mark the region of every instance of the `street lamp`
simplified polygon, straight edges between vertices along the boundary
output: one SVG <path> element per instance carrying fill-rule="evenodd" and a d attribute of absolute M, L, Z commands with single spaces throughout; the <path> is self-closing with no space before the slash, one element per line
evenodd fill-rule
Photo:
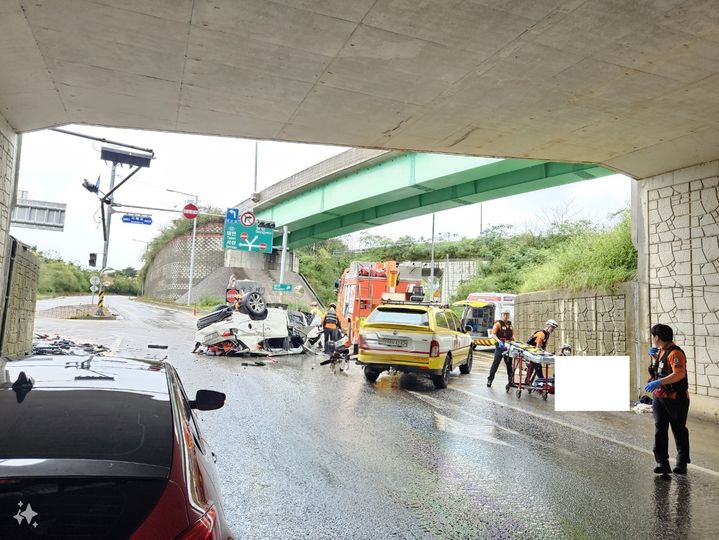
<path fill-rule="evenodd" d="M 194 268 L 195 245 L 196 237 L 196 232 L 197 216 L 193 220 L 192 238 L 191 247 L 190 264 L 188 286 L 187 301 L 186 305 L 191 305 L 192 301 L 191 297 L 192 291 Z M 197 194 L 191 194 L 167 188 L 166 191 L 183 195 L 194 198 L 194 202 L 195 206 L 198 206 L 199 199 Z"/>

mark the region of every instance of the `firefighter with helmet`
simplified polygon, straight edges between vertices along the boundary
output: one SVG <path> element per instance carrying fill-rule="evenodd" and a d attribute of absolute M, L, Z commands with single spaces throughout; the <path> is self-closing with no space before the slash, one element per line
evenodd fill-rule
<path fill-rule="evenodd" d="M 508 383 L 512 383 L 512 367 L 510 358 L 504 352 L 508 342 L 512 341 L 514 337 L 512 323 L 509 319 L 510 315 L 509 309 L 505 308 L 501 312 L 501 318 L 494 323 L 492 330 L 492 334 L 497 341 L 494 355 L 494 359 L 490 370 L 487 382 L 487 387 L 491 387 L 492 383 L 501 360 L 503 357 L 506 366 L 508 378 Z"/>
<path fill-rule="evenodd" d="M 559 325 L 553 318 L 546 321 L 544 328 L 537 331 L 533 334 L 527 342 L 527 344 L 545 350 L 549 338 L 552 333 Z M 541 365 L 530 362 L 527 368 L 527 372 L 525 382 L 527 385 L 531 384 L 533 373 L 538 373 L 541 377 L 542 373 Z"/>
<path fill-rule="evenodd" d="M 332 352 L 331 347 L 331 343 L 340 328 L 340 322 L 336 310 L 336 303 L 330 303 L 327 311 L 322 320 L 322 324 L 324 341 L 324 353 L 329 354 Z"/>

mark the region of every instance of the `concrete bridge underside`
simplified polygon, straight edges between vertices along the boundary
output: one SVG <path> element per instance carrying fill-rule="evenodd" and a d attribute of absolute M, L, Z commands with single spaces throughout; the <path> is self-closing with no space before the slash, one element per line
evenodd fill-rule
<path fill-rule="evenodd" d="M 73 123 L 391 149 L 594 163 L 641 178 L 716 158 L 719 135 L 719 22 L 715 2 L 700 0 L 625 2 L 613 0 L 242 0 L 0 0 L 0 112 L 17 133 Z"/>
<path fill-rule="evenodd" d="M 273 220 L 279 226 L 288 225 L 290 247 L 297 247 L 356 231 L 420 215 L 516 194 L 609 175 L 612 171 L 590 164 L 544 162 L 532 160 L 503 160 L 436 154 L 385 154 L 384 160 L 324 182 L 320 179 L 294 195 L 275 198 L 255 206 L 255 212 L 260 219 Z"/>

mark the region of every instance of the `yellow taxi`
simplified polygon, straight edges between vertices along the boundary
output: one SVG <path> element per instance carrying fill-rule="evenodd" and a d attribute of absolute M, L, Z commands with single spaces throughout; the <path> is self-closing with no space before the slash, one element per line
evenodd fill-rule
<path fill-rule="evenodd" d="M 429 376 L 437 388 L 447 388 L 450 372 L 459 367 L 461 374 L 469 374 L 472 368 L 472 339 L 464 330 L 459 319 L 449 307 L 431 303 L 408 303 L 383 303 L 371 313 L 360 330 L 358 342 L 358 362 L 364 366 L 364 373 L 367 381 L 374 382 L 382 372 L 391 368 L 398 371 L 415 373 Z"/>

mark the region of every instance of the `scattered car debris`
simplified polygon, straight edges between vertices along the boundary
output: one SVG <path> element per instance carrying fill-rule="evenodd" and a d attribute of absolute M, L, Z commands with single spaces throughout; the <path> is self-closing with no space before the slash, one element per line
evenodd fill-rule
<path fill-rule="evenodd" d="M 57 335 L 53 336 L 46 334 L 35 333 L 32 345 L 32 355 L 76 355 L 74 356 L 102 355 L 110 351 L 108 347 L 100 344 L 86 343 L 77 343 L 74 341 Z"/>

